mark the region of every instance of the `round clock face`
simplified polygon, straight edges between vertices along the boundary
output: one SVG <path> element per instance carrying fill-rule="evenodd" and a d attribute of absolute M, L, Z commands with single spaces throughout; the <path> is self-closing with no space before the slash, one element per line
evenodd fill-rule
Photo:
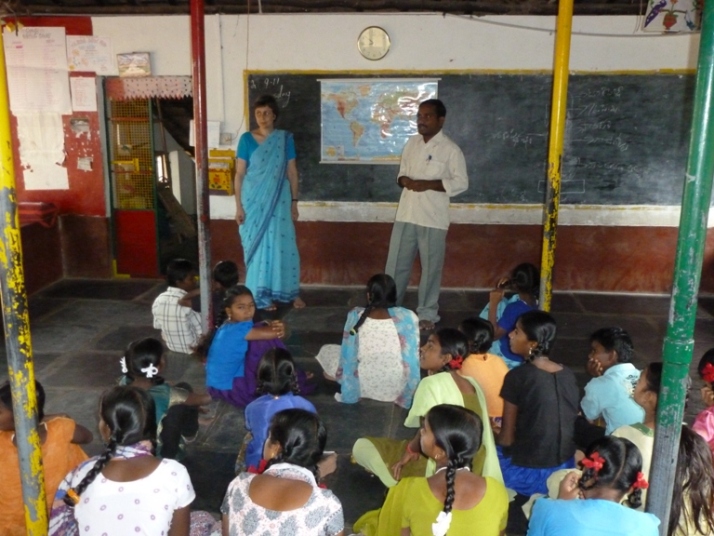
<path fill-rule="evenodd" d="M 378 60 L 383 58 L 389 51 L 391 43 L 389 36 L 385 30 L 379 27 L 374 26 L 364 29 L 358 38 L 358 49 L 365 58 L 371 60 Z"/>

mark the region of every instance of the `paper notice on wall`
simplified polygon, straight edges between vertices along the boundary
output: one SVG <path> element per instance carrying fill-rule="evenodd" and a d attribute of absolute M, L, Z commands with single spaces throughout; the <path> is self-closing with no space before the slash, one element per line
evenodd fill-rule
<path fill-rule="evenodd" d="M 69 185 L 67 169 L 63 166 L 65 158 L 64 145 L 64 132 L 61 114 L 57 113 L 17 113 L 17 132 L 20 145 L 19 150 L 25 190 L 55 190 L 68 189 Z"/>
<path fill-rule="evenodd" d="M 207 148 L 216 148 L 220 146 L 220 131 L 221 121 L 207 121 Z M 195 146 L 195 133 L 194 122 L 192 118 L 189 125 L 189 145 L 193 147 Z"/>
<path fill-rule="evenodd" d="M 7 65 L 10 105 L 12 112 L 54 112 L 62 114 L 71 114 L 71 109 L 64 28 L 40 27 L 24 27 L 17 32 L 4 31 L 4 48 Z"/>
<path fill-rule="evenodd" d="M 95 77 L 89 77 L 83 76 L 81 77 L 70 77 L 72 110 L 75 112 L 97 112 L 96 84 Z"/>
<path fill-rule="evenodd" d="M 67 63 L 70 71 L 81 71 L 94 72 L 98 75 L 118 75 L 116 57 L 112 50 L 111 42 L 108 38 L 96 36 L 66 36 L 67 58 Z"/>

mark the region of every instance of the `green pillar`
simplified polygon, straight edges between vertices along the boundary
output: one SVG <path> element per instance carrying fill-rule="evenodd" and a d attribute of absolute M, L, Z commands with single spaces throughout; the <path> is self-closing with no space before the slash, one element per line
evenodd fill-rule
<path fill-rule="evenodd" d="M 714 83 L 714 2 L 705 2 L 697 72 L 691 139 L 684 188 L 674 271 L 674 276 L 668 324 L 663 351 L 664 370 L 659 400 L 653 457 L 650 476 L 652 484 L 648 494 L 647 509 L 661 520 L 660 534 L 665 535 L 667 531 L 686 392 L 687 379 L 694 345 L 693 337 L 697 307 L 697 294 L 700 282 L 714 171 L 714 123 L 712 106 Z"/>

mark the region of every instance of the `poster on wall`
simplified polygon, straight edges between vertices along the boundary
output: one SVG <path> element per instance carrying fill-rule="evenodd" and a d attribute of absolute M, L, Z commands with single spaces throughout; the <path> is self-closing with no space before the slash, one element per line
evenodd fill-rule
<path fill-rule="evenodd" d="M 118 74 L 115 57 L 112 47 L 111 42 L 108 38 L 97 36 L 66 36 L 67 59 L 68 69 L 72 71 L 94 72 L 98 75 L 105 75 L 109 76 Z"/>
<path fill-rule="evenodd" d="M 62 117 L 59 113 L 22 113 L 16 114 L 17 120 L 17 132 L 24 185 L 26 190 L 64 190 L 69 189 L 68 173 L 64 166 L 65 156 L 64 133 Z"/>
<path fill-rule="evenodd" d="M 673 33 L 678 32 L 697 32 L 701 30 L 701 17 L 703 4 L 703 0 L 648 0 L 644 26 L 644 31 Z"/>
<path fill-rule="evenodd" d="M 97 112 L 97 107 L 96 82 L 94 77 L 81 76 L 81 77 L 74 76 L 70 78 L 72 107 L 73 111 Z"/>
<path fill-rule="evenodd" d="M 416 118 L 419 103 L 427 99 L 436 98 L 438 91 L 438 79 L 322 79 L 321 84 L 321 163 L 398 164 L 402 150 L 409 137 L 417 133 Z"/>
<path fill-rule="evenodd" d="M 8 85 L 10 100 L 10 107 L 13 113 L 22 112 L 53 112 L 61 114 L 71 114 L 70 97 L 64 28 L 44 27 L 23 27 L 18 32 L 4 31 L 4 48 L 8 73 Z"/>

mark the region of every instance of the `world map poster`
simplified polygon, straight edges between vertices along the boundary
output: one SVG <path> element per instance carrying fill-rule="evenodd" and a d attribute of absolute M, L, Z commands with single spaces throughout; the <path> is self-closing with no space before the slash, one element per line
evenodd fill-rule
<path fill-rule="evenodd" d="M 428 99 L 437 97 L 438 80 L 430 79 L 321 79 L 321 128 L 322 134 L 321 163 L 398 164 L 401 153 L 409 137 L 417 133 L 416 119 L 419 103 Z"/>

